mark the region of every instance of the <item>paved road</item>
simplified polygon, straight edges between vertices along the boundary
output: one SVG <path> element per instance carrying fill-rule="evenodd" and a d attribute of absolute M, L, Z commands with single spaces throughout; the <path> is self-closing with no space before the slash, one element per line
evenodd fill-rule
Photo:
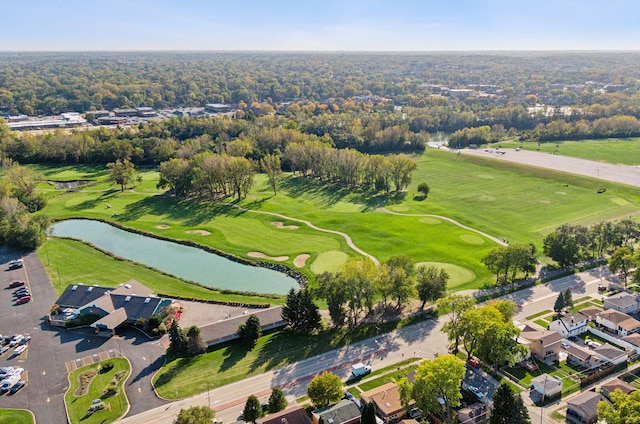
<path fill-rule="evenodd" d="M 227 422 L 237 420 L 247 395 L 254 394 L 266 400 L 271 387 L 281 386 L 290 400 L 306 395 L 307 383 L 315 374 L 328 369 L 343 379 L 348 377 L 350 365 L 361 361 L 370 362 L 375 369 L 392 365 L 406 358 L 414 356 L 425 358 L 433 358 L 436 353 L 447 353 L 447 338 L 440 330 L 445 318 L 437 320 L 432 320 L 392 332 L 382 337 L 370 339 L 305 360 L 295 364 L 219 388 L 213 389 L 208 394 L 204 393 L 126 418 L 121 423 L 133 424 L 140 422 L 162 424 L 170 424 L 182 407 L 211 405 L 217 412 L 217 416 Z M 598 268 L 504 296 L 522 306 L 514 319 L 523 321 L 526 317 L 541 311 L 552 309 L 556 298 L 561 291 L 571 287 L 574 299 L 597 293 L 597 287 L 601 280 L 601 269 Z M 547 415 L 551 412 L 545 409 L 545 414 L 540 421 L 540 408 L 529 407 L 533 422 L 554 423 Z M 603 270 L 602 277 L 606 280 L 608 273 Z"/>
<path fill-rule="evenodd" d="M 13 396 L 0 396 L 1 407 L 24 408 L 33 411 L 39 424 L 53 423 L 57 424 L 67 422 L 62 398 L 68 387 L 67 362 L 76 360 L 80 363 L 97 358 L 99 354 L 113 350 L 121 351 L 132 363 L 132 374 L 124 387 L 132 404 L 130 415 L 167 403 L 155 396 L 150 382 L 153 374 L 163 363 L 164 348 L 156 341 L 148 341 L 144 335 L 134 330 L 126 329 L 117 337 L 106 339 L 94 336 L 90 331 L 75 330 L 71 331 L 50 326 L 43 320 L 55 302 L 57 295 L 36 254 L 32 252 L 24 255 L 25 266 L 20 270 L 6 270 L 8 261 L 19 257 L 19 253 L 1 248 L 0 257 L 0 270 L 0 334 L 29 333 L 32 337 L 27 351 L 18 357 L 13 357 L 6 353 L 0 357 L 0 366 L 22 366 L 26 371 L 22 378 L 29 382 L 22 391 Z M 12 290 L 6 288 L 10 281 L 18 279 L 27 281 L 33 295 L 33 302 L 23 305 L 14 305 L 12 301 Z"/>
<path fill-rule="evenodd" d="M 505 154 L 497 154 L 495 149 L 492 154 L 481 149 L 464 149 L 459 152 L 466 154 L 493 158 L 493 159 L 520 163 L 594 178 L 614 182 L 640 187 L 640 167 L 624 165 L 616 165 L 608 163 L 581 159 L 565 156 L 524 150 L 518 151 L 514 149 L 499 149 L 506 152 Z"/>

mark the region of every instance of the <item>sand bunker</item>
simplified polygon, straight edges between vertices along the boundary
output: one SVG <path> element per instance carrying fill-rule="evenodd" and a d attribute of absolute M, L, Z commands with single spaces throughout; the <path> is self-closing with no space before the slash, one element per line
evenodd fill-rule
<path fill-rule="evenodd" d="M 157 229 L 169 229 L 170 227 L 170 226 L 165 224 L 161 224 L 156 226 Z"/>
<path fill-rule="evenodd" d="M 197 234 L 205 236 L 207 236 L 211 234 L 209 231 L 203 230 L 187 230 L 189 231 L 185 231 L 189 234 Z"/>
<path fill-rule="evenodd" d="M 310 257 L 310 255 L 308 254 L 300 254 L 295 258 L 293 262 L 295 267 L 300 268 L 305 266 L 306 262 Z"/>
<path fill-rule="evenodd" d="M 268 256 L 261 252 L 254 251 L 246 253 L 248 256 L 254 258 L 267 259 L 280 262 L 288 260 L 289 256 L 280 256 L 274 257 Z"/>
<path fill-rule="evenodd" d="M 283 222 L 272 222 L 272 225 L 274 225 L 278 228 L 285 229 L 297 229 L 300 227 L 296 225 L 284 225 Z"/>

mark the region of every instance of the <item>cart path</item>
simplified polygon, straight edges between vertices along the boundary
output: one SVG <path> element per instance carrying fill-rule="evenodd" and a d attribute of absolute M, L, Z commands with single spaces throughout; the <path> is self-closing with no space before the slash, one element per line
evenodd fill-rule
<path fill-rule="evenodd" d="M 500 245 L 505 246 L 508 244 L 506 242 L 498 238 L 488 234 L 480 230 L 464 225 L 453 219 L 448 217 L 432 214 L 419 214 L 401 213 L 392 211 L 383 206 L 379 201 L 379 209 L 385 213 L 398 216 L 413 217 L 430 217 L 434 218 L 441 219 L 466 230 L 470 231 L 485 237 L 491 240 Z"/>
<path fill-rule="evenodd" d="M 357 247 L 352 240 L 350 236 L 345 233 L 339 231 L 321 228 L 308 221 L 283 215 L 278 213 L 265 211 L 251 210 L 232 203 L 221 203 L 226 205 L 231 206 L 245 212 L 249 212 L 277 217 L 282 219 L 289 220 L 301 223 L 317 231 L 339 235 L 344 238 L 350 248 L 362 255 L 372 260 L 376 265 L 380 265 L 379 260 L 372 255 Z"/>

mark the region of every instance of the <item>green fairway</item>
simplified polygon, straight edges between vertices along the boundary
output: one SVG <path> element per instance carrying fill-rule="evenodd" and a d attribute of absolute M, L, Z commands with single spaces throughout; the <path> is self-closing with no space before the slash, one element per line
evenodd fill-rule
<path fill-rule="evenodd" d="M 26 410 L 12 409 L 6 409 L 2 408 L 4 409 L 0 409 L 0 424 L 31 424 L 35 422 L 33 416 L 30 412 Z"/>
<path fill-rule="evenodd" d="M 471 271 L 467 269 L 450 263 L 432 262 L 421 262 L 415 265 L 417 266 L 434 266 L 438 268 L 443 269 L 448 273 L 450 278 L 448 284 L 448 289 L 454 291 L 473 281 L 475 278 L 475 274 Z"/>
<path fill-rule="evenodd" d="M 283 299 L 254 296 L 250 297 L 234 294 L 223 293 L 196 285 L 187 283 L 175 278 L 128 261 L 118 260 L 99 251 L 83 243 L 68 239 L 50 238 L 38 251 L 38 255 L 48 274 L 57 293 L 60 294 L 70 284 L 82 283 L 86 285 L 96 284 L 100 286 L 114 287 L 131 279 L 135 279 L 155 292 L 170 296 L 177 296 L 222 301 L 279 304 L 283 303 Z"/>
<path fill-rule="evenodd" d="M 69 375 L 70 386 L 64 398 L 70 420 L 72 424 L 110 423 L 123 416 L 128 407 L 128 402 L 124 392 L 124 384 L 131 371 L 130 363 L 124 358 L 114 358 L 103 362 L 97 363 L 77 369 Z M 82 375 L 88 380 L 87 373 L 92 372 L 93 377 L 90 381 L 86 394 L 81 395 L 77 393 Z M 92 402 L 99 399 L 105 404 L 105 408 L 91 413 L 88 409 Z M 118 393 L 114 395 L 105 395 L 105 390 L 110 384 L 114 384 L 118 389 Z M 100 372 L 100 367 L 112 362 L 113 368 L 107 372 Z"/>
<path fill-rule="evenodd" d="M 451 287 L 457 290 L 476 288 L 493 282 L 494 278 L 481 263 L 481 259 L 496 243 L 478 234 L 437 217 L 442 216 L 510 242 L 532 242 L 541 250 L 543 237 L 564 223 L 588 225 L 600 221 L 630 217 L 640 212 L 640 193 L 634 188 L 606 182 L 607 193 L 596 193 L 603 183 L 592 179 L 499 161 L 431 149 L 415 159 L 418 166 L 408 193 L 396 193 L 375 197 L 366 193 L 325 185 L 315 180 L 286 175 L 275 197 L 264 175 L 256 175 L 254 187 L 240 205 L 259 212 L 243 211 L 228 205 L 179 199 L 163 194 L 155 188 L 158 173 L 149 169 L 142 172 L 142 183 L 133 189 L 122 192 L 102 181 L 91 184 L 79 192 L 62 192 L 51 199 L 43 212 L 55 218 L 84 217 L 102 219 L 174 239 L 192 241 L 244 258 L 253 250 L 269 256 L 288 256 L 283 263 L 293 268 L 293 260 L 301 253 L 309 254 L 310 258 L 300 270 L 308 275 L 337 270 L 348 258 L 358 256 L 341 235 L 320 231 L 324 229 L 342 232 L 351 237 L 356 246 L 383 262 L 391 256 L 406 255 L 416 262 L 435 262 L 449 265 L 453 277 Z M 416 186 L 426 181 L 432 190 L 426 200 L 417 195 Z M 378 208 L 381 203 L 394 213 L 432 216 L 403 216 L 389 214 Z M 309 221 L 321 229 L 314 229 L 294 219 Z M 194 230 L 207 231 L 208 235 L 189 232 Z M 65 169 L 61 175 L 73 173 Z"/>
<path fill-rule="evenodd" d="M 524 150 L 547 152 L 595 161 L 600 161 L 609 163 L 636 166 L 640 165 L 640 138 L 623 139 L 586 140 L 576 141 L 546 142 L 545 143 L 529 142 L 524 143 L 516 142 L 512 142 L 496 143 L 501 146 L 514 148 L 520 147 Z"/>

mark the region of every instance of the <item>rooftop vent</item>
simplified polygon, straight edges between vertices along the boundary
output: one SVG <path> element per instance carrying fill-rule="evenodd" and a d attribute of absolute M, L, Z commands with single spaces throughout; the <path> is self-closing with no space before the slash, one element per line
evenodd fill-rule
<path fill-rule="evenodd" d="M 131 300 L 131 296 L 126 296 L 124 301 L 127 302 L 129 302 Z"/>
<path fill-rule="evenodd" d="M 147 297 L 144 302 L 146 304 L 148 304 L 149 303 L 151 299 Z"/>
<path fill-rule="evenodd" d="M 391 407 L 390 403 L 388 402 L 386 402 L 385 405 L 387 408 Z"/>
<path fill-rule="evenodd" d="M 87 292 L 91 292 L 92 291 L 94 287 L 92 286 L 91 286 L 87 288 Z"/>
<path fill-rule="evenodd" d="M 71 289 L 73 291 L 77 290 L 78 286 L 79 285 L 73 285 Z"/>
<path fill-rule="evenodd" d="M 127 283 L 128 284 L 124 284 L 124 287 L 128 289 L 132 288 L 131 287 L 131 285 Z"/>

